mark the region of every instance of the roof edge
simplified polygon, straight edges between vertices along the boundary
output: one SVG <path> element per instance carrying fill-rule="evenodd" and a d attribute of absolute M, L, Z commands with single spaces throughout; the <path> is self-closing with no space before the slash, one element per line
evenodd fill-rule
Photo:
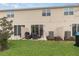
<path fill-rule="evenodd" d="M 61 8 L 72 7 L 79 7 L 79 5 L 70 5 L 66 6 L 54 6 L 48 7 L 44 7 L 32 8 L 23 8 L 19 9 L 21 8 L 17 9 L 13 9 L 1 10 L 0 11 L 15 11 L 28 10 L 35 10 L 44 9 L 48 9 L 55 8 L 53 9 L 57 8 Z"/>

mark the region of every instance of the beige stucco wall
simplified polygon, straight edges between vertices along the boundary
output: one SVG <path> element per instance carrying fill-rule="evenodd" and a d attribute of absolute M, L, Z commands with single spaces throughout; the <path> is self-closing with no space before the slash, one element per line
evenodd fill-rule
<path fill-rule="evenodd" d="M 57 36 L 62 36 L 60 37 L 64 38 L 64 31 L 71 31 L 72 34 L 72 24 L 77 23 L 79 24 L 79 7 L 74 7 L 74 15 L 70 15 L 66 16 L 64 14 L 64 8 L 53 8 L 55 9 L 51 8 L 50 11 L 51 9 L 51 16 L 42 16 L 42 10 L 44 9 L 32 10 L 26 10 L 14 11 L 13 25 L 25 25 L 25 28 L 22 28 L 22 37 L 25 37 L 23 36 L 25 32 L 26 31 L 32 32 L 31 31 L 31 25 L 37 24 L 40 25 L 38 24 L 43 24 L 44 26 L 44 34 L 43 38 L 46 39 L 44 38 L 48 35 L 48 31 L 54 31 L 54 35 Z M 0 17 L 6 16 L 7 12 L 0 12 Z M 14 35 L 11 37 L 15 38 L 14 37 L 16 38 Z"/>

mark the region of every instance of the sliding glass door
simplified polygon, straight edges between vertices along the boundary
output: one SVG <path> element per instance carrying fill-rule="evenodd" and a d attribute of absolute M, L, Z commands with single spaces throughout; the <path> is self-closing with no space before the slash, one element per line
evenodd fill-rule
<path fill-rule="evenodd" d="M 36 34 L 40 39 L 42 37 L 43 33 L 43 25 L 31 25 L 31 34 Z"/>
<path fill-rule="evenodd" d="M 25 25 L 14 25 L 14 35 L 17 36 L 17 35 L 21 37 L 21 29 L 22 31 L 21 27 L 25 27 Z"/>

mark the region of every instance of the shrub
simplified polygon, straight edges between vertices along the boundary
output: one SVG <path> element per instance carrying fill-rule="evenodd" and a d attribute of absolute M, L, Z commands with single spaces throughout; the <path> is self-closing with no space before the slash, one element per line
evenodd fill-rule
<path fill-rule="evenodd" d="M 40 38 L 39 37 L 36 33 L 31 33 L 31 38 L 36 39 Z"/>
<path fill-rule="evenodd" d="M 67 38 L 64 38 L 65 41 L 74 41 L 75 39 L 75 37 L 68 37 L 70 38 L 65 39 Z"/>
<path fill-rule="evenodd" d="M 31 36 L 29 32 L 25 32 L 25 39 L 31 39 Z"/>
<path fill-rule="evenodd" d="M 11 36 L 12 32 L 13 34 L 12 30 L 13 26 L 12 28 L 12 23 L 13 21 L 12 20 L 10 21 L 7 20 L 7 17 L 2 17 L 4 18 L 0 18 L 0 51 L 2 51 L 8 48 L 8 41 L 7 41 Z"/>
<path fill-rule="evenodd" d="M 54 37 L 48 36 L 47 37 L 46 36 L 47 40 L 54 40 Z"/>
<path fill-rule="evenodd" d="M 63 39 L 59 36 L 55 36 L 57 37 L 54 37 L 55 41 L 61 41 Z"/>
<path fill-rule="evenodd" d="M 46 36 L 47 40 L 59 41 L 62 41 L 62 38 L 59 36 L 53 37 L 47 36 L 47 38 Z"/>

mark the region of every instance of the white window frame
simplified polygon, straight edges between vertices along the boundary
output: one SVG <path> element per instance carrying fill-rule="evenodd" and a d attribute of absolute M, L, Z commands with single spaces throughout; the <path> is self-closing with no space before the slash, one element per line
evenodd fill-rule
<path fill-rule="evenodd" d="M 11 10 L 7 12 L 7 15 L 10 15 L 9 19 L 10 18 L 15 18 L 11 16 L 14 15 L 14 11 Z"/>
<path fill-rule="evenodd" d="M 45 15 L 45 16 L 49 16 L 48 15 L 49 12 L 51 17 L 51 10 L 49 9 L 45 9 L 41 12 L 46 14 Z"/>
<path fill-rule="evenodd" d="M 73 14 L 72 15 L 74 15 L 74 10 L 73 7 L 64 8 L 64 13 L 67 12 L 68 14 L 67 15 L 70 15 L 70 12 L 73 12 Z M 65 14 L 64 15 L 65 15 Z"/>

